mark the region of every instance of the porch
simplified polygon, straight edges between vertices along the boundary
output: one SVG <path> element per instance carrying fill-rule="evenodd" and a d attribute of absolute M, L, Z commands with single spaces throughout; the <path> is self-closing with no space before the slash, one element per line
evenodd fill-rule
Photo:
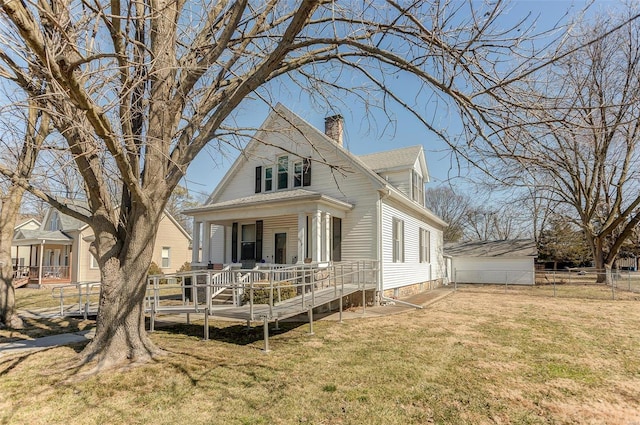
<path fill-rule="evenodd" d="M 14 276 L 14 286 L 18 287 L 27 285 L 35 287 L 51 284 L 67 284 L 71 282 L 71 262 L 72 240 L 61 232 L 45 232 L 49 238 L 40 239 L 22 238 L 14 239 L 12 249 Z"/>
<path fill-rule="evenodd" d="M 192 266 L 197 267 L 205 267 L 210 264 L 241 264 L 249 269 L 255 264 L 271 265 L 317 263 L 342 260 L 342 221 L 353 207 L 351 204 L 317 193 L 301 189 L 285 192 L 261 194 L 239 199 L 207 205 L 186 212 L 194 217 L 193 246 L 203 249 L 193 249 Z"/>

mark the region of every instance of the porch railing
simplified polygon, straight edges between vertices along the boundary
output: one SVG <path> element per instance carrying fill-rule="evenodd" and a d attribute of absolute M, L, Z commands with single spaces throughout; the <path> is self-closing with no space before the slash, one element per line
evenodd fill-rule
<path fill-rule="evenodd" d="M 70 280 L 70 266 L 42 266 L 42 280 Z M 29 280 L 38 280 L 40 275 L 40 266 L 29 266 Z"/>

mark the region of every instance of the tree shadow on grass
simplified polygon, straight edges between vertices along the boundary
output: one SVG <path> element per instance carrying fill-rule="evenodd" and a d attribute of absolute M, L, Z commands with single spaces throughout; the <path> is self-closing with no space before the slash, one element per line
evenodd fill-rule
<path fill-rule="evenodd" d="M 253 344 L 264 339 L 264 331 L 262 322 L 255 326 L 247 327 L 246 325 L 234 324 L 227 326 L 209 326 L 209 339 L 230 344 L 244 346 Z M 156 322 L 156 331 L 177 334 L 186 335 L 192 337 L 204 338 L 204 326 L 201 324 L 194 324 L 163 322 Z M 304 322 L 280 322 L 277 330 L 273 322 L 269 324 L 269 338 L 274 337 L 306 325 Z"/>
<path fill-rule="evenodd" d="M 51 317 L 42 316 L 38 317 L 23 317 L 24 329 L 6 329 L 0 330 L 0 342 L 5 343 L 15 342 L 27 340 L 65 333 L 72 333 L 90 329 L 95 325 L 95 320 L 78 318 L 62 317 Z"/>

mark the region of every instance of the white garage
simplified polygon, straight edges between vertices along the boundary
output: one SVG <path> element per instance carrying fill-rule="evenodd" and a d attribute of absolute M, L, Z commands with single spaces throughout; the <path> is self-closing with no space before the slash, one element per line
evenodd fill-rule
<path fill-rule="evenodd" d="M 445 246 L 445 255 L 448 275 L 451 281 L 459 283 L 508 284 L 534 285 L 535 281 L 535 260 L 537 253 L 535 241 L 528 239 L 518 239 L 514 240 L 478 241 L 455 244 L 449 244 Z"/>

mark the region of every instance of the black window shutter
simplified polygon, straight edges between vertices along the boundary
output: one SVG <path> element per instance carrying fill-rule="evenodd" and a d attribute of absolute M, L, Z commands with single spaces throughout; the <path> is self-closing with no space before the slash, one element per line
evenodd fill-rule
<path fill-rule="evenodd" d="M 310 158 L 306 158 L 304 159 L 303 168 L 303 186 L 310 186 L 311 184 L 311 160 Z"/>
<path fill-rule="evenodd" d="M 255 252 L 256 257 L 255 260 L 259 262 L 262 260 L 263 242 L 263 220 L 257 220 L 256 223 L 255 249 L 256 253 Z"/>
<path fill-rule="evenodd" d="M 336 217 L 332 217 L 333 225 L 333 234 L 332 241 L 333 239 L 332 248 L 332 260 L 337 262 L 341 261 L 341 249 L 342 231 L 342 227 L 341 218 Z"/>
<path fill-rule="evenodd" d="M 237 263 L 238 261 L 238 223 L 233 221 L 232 226 L 232 241 L 231 246 L 232 254 L 231 252 L 232 263 Z"/>
<path fill-rule="evenodd" d="M 260 193 L 262 188 L 262 182 L 261 184 L 262 176 L 262 166 L 257 166 L 255 170 L 255 193 Z"/>

